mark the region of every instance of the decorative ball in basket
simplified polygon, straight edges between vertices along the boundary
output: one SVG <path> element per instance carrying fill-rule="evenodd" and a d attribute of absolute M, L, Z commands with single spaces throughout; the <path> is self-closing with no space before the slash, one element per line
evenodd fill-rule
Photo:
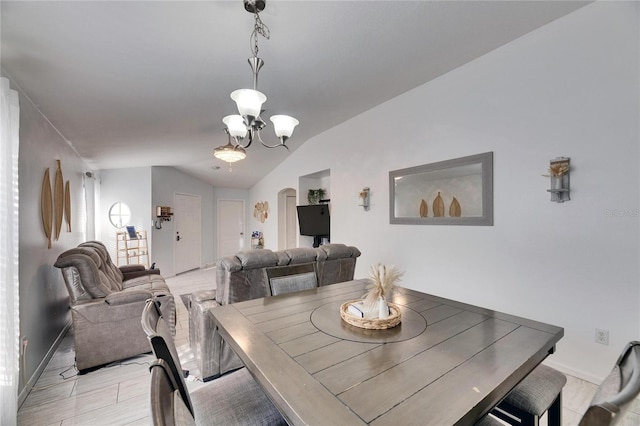
<path fill-rule="evenodd" d="M 371 283 L 367 287 L 368 292 L 365 295 L 362 300 L 354 300 L 346 302 L 341 306 L 340 312 L 342 320 L 354 326 L 366 329 L 388 329 L 397 326 L 401 321 L 401 311 L 397 305 L 386 300 L 391 294 L 396 283 L 399 282 L 403 274 L 394 266 L 388 267 L 382 264 L 376 264 L 371 267 L 370 277 Z"/>

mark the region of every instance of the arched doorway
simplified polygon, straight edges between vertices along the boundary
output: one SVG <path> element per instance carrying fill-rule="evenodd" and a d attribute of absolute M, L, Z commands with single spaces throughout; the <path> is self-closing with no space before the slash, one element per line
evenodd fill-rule
<path fill-rule="evenodd" d="M 291 188 L 285 188 L 278 193 L 278 250 L 297 247 L 297 239 L 296 190 Z"/>

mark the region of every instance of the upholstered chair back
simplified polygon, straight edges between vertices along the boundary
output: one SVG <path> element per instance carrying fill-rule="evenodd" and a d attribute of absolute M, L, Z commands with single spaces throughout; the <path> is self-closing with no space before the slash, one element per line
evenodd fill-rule
<path fill-rule="evenodd" d="M 107 276 L 101 269 L 103 265 L 102 259 L 100 255 L 95 249 L 88 247 L 78 247 L 66 251 L 59 255 L 58 259 L 54 265 L 62 270 L 63 277 L 73 305 L 79 301 L 105 297 L 115 291 L 119 291 L 119 287 L 116 282 L 110 280 Z"/>
<path fill-rule="evenodd" d="M 124 276 L 121 270 L 114 264 L 106 247 L 102 242 L 96 241 L 89 241 L 78 245 L 78 247 L 87 247 L 92 248 L 97 252 L 101 259 L 101 264 L 100 269 L 108 278 L 113 286 L 120 292 L 123 288 L 123 284 Z"/>

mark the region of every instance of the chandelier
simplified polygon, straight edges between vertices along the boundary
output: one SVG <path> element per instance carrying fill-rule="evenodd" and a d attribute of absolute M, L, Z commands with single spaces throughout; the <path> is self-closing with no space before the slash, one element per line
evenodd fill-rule
<path fill-rule="evenodd" d="M 270 35 L 269 28 L 261 20 L 259 13 L 264 10 L 265 0 L 244 0 L 244 7 L 246 11 L 254 15 L 254 27 L 250 37 L 253 56 L 247 60 L 251 66 L 253 77 L 253 89 L 241 89 L 233 91 L 230 96 L 236 103 L 239 114 L 225 116 L 222 121 L 225 125 L 225 131 L 229 138 L 228 144 L 214 149 L 214 157 L 229 163 L 241 160 L 246 157 L 246 150 L 256 138 L 262 145 L 268 148 L 284 147 L 288 150 L 286 142 L 291 136 L 295 127 L 300 122 L 291 116 L 283 115 L 275 115 L 270 117 L 277 138 L 280 142 L 273 145 L 269 145 L 263 141 L 260 132 L 266 125 L 260 116 L 263 111 L 261 106 L 266 100 L 266 96 L 257 90 L 258 76 L 259 71 L 264 64 L 263 60 L 258 57 L 258 40 L 260 36 L 269 39 Z"/>

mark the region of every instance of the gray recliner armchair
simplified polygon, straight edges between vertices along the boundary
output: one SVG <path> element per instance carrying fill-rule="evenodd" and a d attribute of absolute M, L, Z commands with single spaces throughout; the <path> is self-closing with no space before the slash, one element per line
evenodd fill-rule
<path fill-rule="evenodd" d="M 160 302 L 163 315 L 174 334 L 176 317 L 175 308 L 175 300 L 163 278 L 157 270 L 146 270 L 142 265 L 131 265 L 127 267 L 119 268 L 112 263 L 108 252 L 102 243 L 93 241 L 82 244 L 76 248 L 65 251 L 58 258 L 54 266 L 60 268 L 69 294 L 75 344 L 76 366 L 81 373 L 108 363 L 144 353 L 149 352 L 148 341 L 140 323 L 140 319 L 146 300 L 153 297 Z"/>

